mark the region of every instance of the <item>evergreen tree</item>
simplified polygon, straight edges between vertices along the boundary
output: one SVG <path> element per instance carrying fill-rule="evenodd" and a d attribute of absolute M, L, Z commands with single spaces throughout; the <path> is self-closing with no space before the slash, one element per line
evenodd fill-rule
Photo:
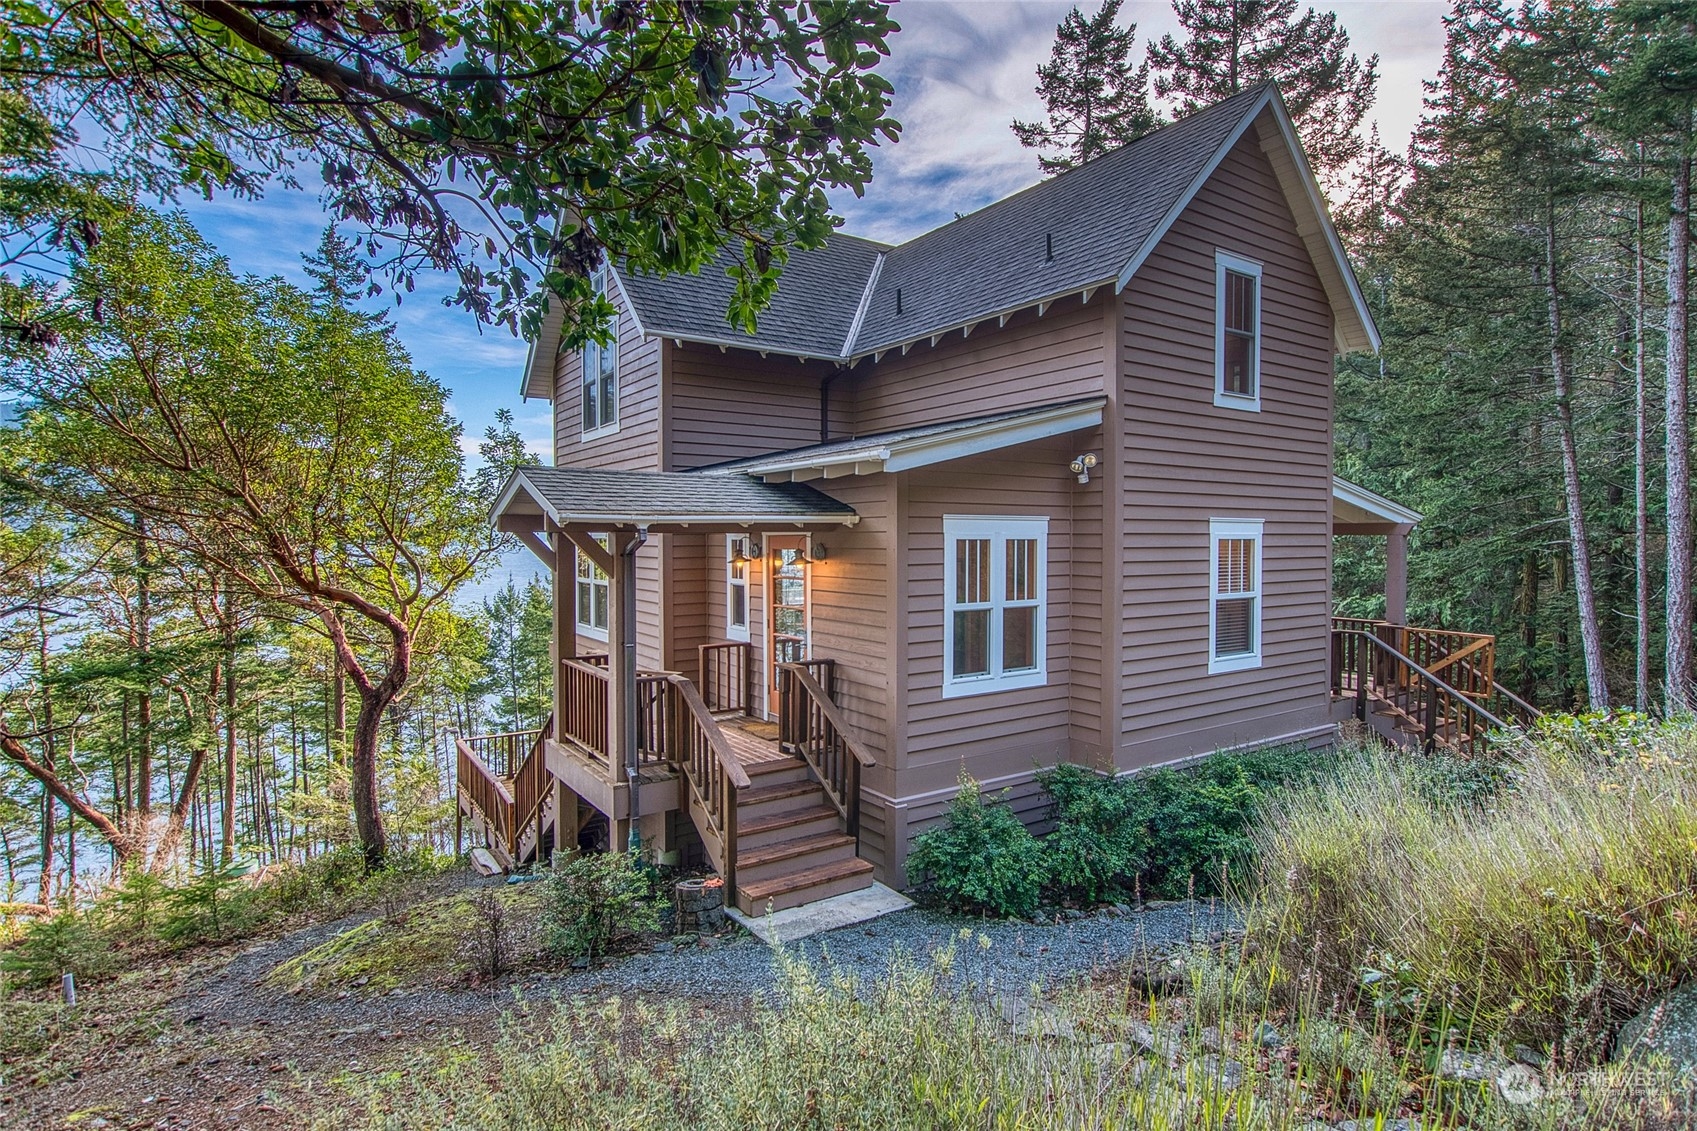
<path fill-rule="evenodd" d="M 333 223 L 326 227 L 315 252 L 302 254 L 303 270 L 315 283 L 314 291 L 330 306 L 350 311 L 378 289 L 372 283 L 370 265 L 361 254 L 358 241 L 344 236 Z M 378 323 L 387 320 L 387 311 L 366 315 L 372 323 Z"/>
<path fill-rule="evenodd" d="M 1173 99 L 1184 114 L 1267 81 L 1277 81 L 1311 164 L 1323 184 L 1336 188 L 1344 170 L 1364 152 L 1357 131 L 1376 95 L 1378 55 L 1363 61 L 1348 52 L 1349 36 L 1334 13 L 1316 13 L 1311 7 L 1298 19 L 1296 0 L 1175 0 L 1175 11 L 1188 37 L 1182 41 L 1169 34 L 1149 47 L 1148 60 L 1154 71 L 1154 91 L 1159 98 Z"/>
<path fill-rule="evenodd" d="M 1136 33 L 1136 23 L 1122 29 L 1115 25 L 1122 0 L 1106 0 L 1095 16 L 1087 20 L 1076 6 L 1058 26 L 1049 64 L 1039 66 L 1037 91 L 1047 106 L 1046 122 L 1012 122 L 1012 128 L 1022 147 L 1059 151 L 1055 155 L 1039 154 L 1039 166 L 1046 175 L 1080 166 L 1163 125 L 1162 119 L 1149 103 L 1149 63 L 1134 67 L 1130 61 Z"/>

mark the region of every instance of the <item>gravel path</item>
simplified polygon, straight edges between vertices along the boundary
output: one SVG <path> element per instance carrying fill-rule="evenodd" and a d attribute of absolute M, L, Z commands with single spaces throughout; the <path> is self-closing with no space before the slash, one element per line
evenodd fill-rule
<path fill-rule="evenodd" d="M 937 950 L 956 943 L 953 981 L 1013 989 L 1052 984 L 1125 960 L 1141 952 L 1164 952 L 1239 925 L 1235 913 L 1222 904 L 1178 902 L 1120 915 L 1104 912 L 1047 926 L 1018 922 L 987 922 L 916 909 L 889 914 L 863 925 L 841 928 L 790 944 L 788 951 L 816 965 L 854 974 L 864 982 L 881 976 L 897 953 L 925 962 Z M 686 947 L 676 952 L 642 954 L 599 970 L 533 979 L 527 984 L 544 993 L 649 993 L 698 998 L 717 997 L 749 998 L 772 988 L 776 972 L 774 950 L 747 935 L 711 948 Z"/>

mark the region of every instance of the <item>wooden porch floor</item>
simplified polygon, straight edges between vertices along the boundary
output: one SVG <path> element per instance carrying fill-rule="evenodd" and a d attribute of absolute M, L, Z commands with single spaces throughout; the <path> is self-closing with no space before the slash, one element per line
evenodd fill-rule
<path fill-rule="evenodd" d="M 739 762 L 744 765 L 756 764 L 792 758 L 780 750 L 777 739 L 778 728 L 776 724 L 735 715 L 726 715 L 718 719 L 723 734 Z"/>

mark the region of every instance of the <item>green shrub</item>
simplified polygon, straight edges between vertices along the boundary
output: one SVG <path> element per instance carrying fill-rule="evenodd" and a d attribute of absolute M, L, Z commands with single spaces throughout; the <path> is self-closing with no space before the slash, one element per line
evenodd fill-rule
<path fill-rule="evenodd" d="M 81 981 L 93 980 L 114 972 L 117 960 L 112 947 L 112 939 L 95 917 L 72 908 L 32 921 L 6 950 L 0 952 L 0 972 L 29 987 L 56 985 L 64 973 L 72 973 Z"/>
<path fill-rule="evenodd" d="M 1345 1002 L 1359 999 L 1363 968 L 1375 956 L 1394 955 L 1400 980 L 1467 1031 L 1504 1034 L 1581 1059 L 1603 1049 L 1618 1023 L 1697 970 L 1697 888 L 1692 881 L 1693 845 L 1697 845 L 1697 741 L 1684 729 L 1670 728 L 1622 749 L 1585 750 L 1563 741 L 1539 740 L 1510 772 L 1514 788 L 1500 791 L 1490 805 L 1431 801 L 1429 763 L 1409 755 L 1365 754 L 1333 777 L 1277 800 L 1258 834 L 1262 877 L 1252 925 L 1267 940 L 1285 986 Z"/>
<path fill-rule="evenodd" d="M 1039 844 L 1007 805 L 984 800 L 977 782 L 963 772 L 958 791 L 943 821 L 918 835 L 906 863 L 909 878 L 925 900 L 950 910 L 999 916 L 1030 916 L 1037 908 L 1044 872 L 1043 854 Z"/>
<path fill-rule="evenodd" d="M 252 927 L 260 917 L 253 888 L 249 886 L 247 871 L 240 865 L 206 867 L 186 884 L 170 889 L 166 913 L 158 928 L 159 938 L 168 943 L 181 946 L 230 938 Z"/>
<path fill-rule="evenodd" d="M 604 954 L 622 937 L 657 930 L 659 907 L 654 900 L 651 873 L 638 857 L 629 853 L 603 853 L 578 857 L 555 871 L 545 882 L 542 928 L 548 949 L 565 957 L 591 959 Z"/>
<path fill-rule="evenodd" d="M 1037 781 L 1052 798 L 1054 828 L 1042 841 L 1046 885 L 1057 898 L 1095 903 L 1118 899 L 1131 890 L 1149 855 L 1148 830 L 1138 803 L 1140 793 L 1130 779 L 1107 777 L 1075 765 L 1063 764 L 1038 774 Z"/>

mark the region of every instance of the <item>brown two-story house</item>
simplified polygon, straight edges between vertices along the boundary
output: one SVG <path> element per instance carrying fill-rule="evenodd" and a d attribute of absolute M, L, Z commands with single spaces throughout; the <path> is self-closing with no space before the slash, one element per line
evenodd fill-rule
<path fill-rule="evenodd" d="M 882 879 L 898 885 L 912 836 L 943 810 L 963 769 L 1032 820 L 1041 815 L 1034 771 L 1064 761 L 1121 773 L 1253 743 L 1324 742 L 1332 732 L 1329 615 L 1333 520 L 1400 540 L 1417 515 L 1332 477 L 1333 355 L 1378 347 L 1376 332 L 1276 90 L 1265 86 L 1229 99 L 1082 166 L 895 247 L 843 235 L 790 259 L 776 297 L 752 335 L 726 323 L 730 282 L 721 269 L 662 279 L 605 267 L 597 281 L 620 314 L 613 344 L 560 351 L 556 324 L 534 344 L 522 393 L 554 404 L 555 464 L 515 474 L 496 515 L 554 570 L 560 679 L 554 721 L 529 758 L 461 747 L 462 806 L 517 860 L 603 825 L 610 845 L 704 855 L 730 882 L 745 910 L 787 906 Z"/>

